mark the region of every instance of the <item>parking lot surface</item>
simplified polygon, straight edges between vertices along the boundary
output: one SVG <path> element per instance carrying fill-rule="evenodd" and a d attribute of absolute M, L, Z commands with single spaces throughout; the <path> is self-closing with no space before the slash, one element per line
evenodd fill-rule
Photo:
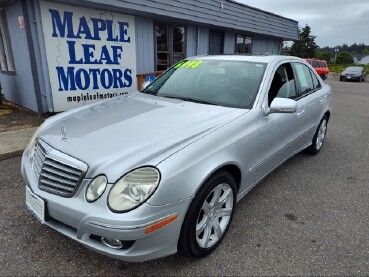
<path fill-rule="evenodd" d="M 40 224 L 25 208 L 25 186 L 20 175 L 20 157 L 0 161 L 0 275 L 198 275 L 369 275 L 369 86 L 369 82 L 361 83 L 342 83 L 335 80 L 328 80 L 334 91 L 333 112 L 328 127 L 327 139 L 320 153 L 316 156 L 299 154 L 285 163 L 265 179 L 242 200 L 238 203 L 233 221 L 228 234 L 221 245 L 212 255 L 200 260 L 191 260 L 179 254 L 166 258 L 144 263 L 127 263 L 108 258 L 89 250 L 49 228 Z"/>

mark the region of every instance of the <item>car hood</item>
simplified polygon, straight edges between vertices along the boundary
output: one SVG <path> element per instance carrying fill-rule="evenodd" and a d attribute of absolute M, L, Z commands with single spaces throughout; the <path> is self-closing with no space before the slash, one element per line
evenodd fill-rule
<path fill-rule="evenodd" d="M 56 149 L 87 163 L 89 167 L 86 177 L 91 178 L 99 174 L 108 174 L 109 182 L 113 182 L 125 172 L 138 166 L 148 164 L 155 165 L 168 156 L 183 148 L 190 143 L 208 134 L 248 111 L 246 110 L 200 104 L 142 94 L 135 93 L 131 96 L 116 98 L 96 104 L 66 115 L 53 124 L 42 131 L 39 137 Z M 160 156 L 161 160 L 156 159 Z"/>

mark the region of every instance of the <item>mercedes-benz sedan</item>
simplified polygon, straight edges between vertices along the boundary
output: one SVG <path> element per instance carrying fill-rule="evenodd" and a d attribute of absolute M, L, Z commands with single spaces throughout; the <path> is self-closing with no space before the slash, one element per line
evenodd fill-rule
<path fill-rule="evenodd" d="M 225 56 L 203 56 L 186 59 L 172 67 L 141 91 L 62 113 L 47 119 L 34 135 L 22 158 L 22 171 L 26 185 L 26 204 L 30 211 L 43 223 L 89 248 L 114 258 L 129 261 L 143 261 L 174 254 L 179 250 L 192 257 L 202 257 L 212 252 L 221 242 L 231 224 L 236 203 L 269 173 L 289 158 L 303 150 L 315 154 L 320 151 L 324 142 L 331 113 L 332 88 L 323 82 L 311 66 L 299 58 L 280 56 Z"/>
<path fill-rule="evenodd" d="M 340 75 L 340 81 L 359 81 L 357 82 L 365 81 L 366 77 L 366 72 L 364 68 L 359 66 L 349 66 L 351 67 L 347 67 Z"/>

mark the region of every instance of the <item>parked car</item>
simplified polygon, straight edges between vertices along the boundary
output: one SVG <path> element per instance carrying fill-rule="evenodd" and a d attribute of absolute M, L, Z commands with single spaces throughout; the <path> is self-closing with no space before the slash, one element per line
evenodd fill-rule
<path fill-rule="evenodd" d="M 359 82 L 364 81 L 365 81 L 366 76 L 366 72 L 364 68 L 363 67 L 355 66 L 349 66 L 351 67 L 347 67 L 340 75 L 340 81 L 345 81 L 354 80 Z"/>
<path fill-rule="evenodd" d="M 309 59 L 305 59 L 315 70 L 318 74 L 323 80 L 327 79 L 327 77 L 329 73 L 329 69 L 326 61 L 325 60 Z"/>
<path fill-rule="evenodd" d="M 189 58 L 175 65 L 139 92 L 89 105 L 50 117 L 36 132 L 22 156 L 22 172 L 26 185 L 26 204 L 30 211 L 43 223 L 89 248 L 108 256 L 127 261 L 144 261 L 173 254 L 180 250 L 192 257 L 202 257 L 214 251 L 225 236 L 233 218 L 236 203 L 267 175 L 286 160 L 303 150 L 315 154 L 320 151 L 326 136 L 328 122 L 330 118 L 332 91 L 330 86 L 321 81 L 311 66 L 300 58 L 281 56 L 227 56 L 221 55 Z"/>

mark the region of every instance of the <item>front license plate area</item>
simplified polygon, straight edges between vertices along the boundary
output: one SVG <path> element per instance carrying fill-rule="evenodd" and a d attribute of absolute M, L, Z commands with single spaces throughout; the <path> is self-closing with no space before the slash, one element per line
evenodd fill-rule
<path fill-rule="evenodd" d="M 43 224 L 45 221 L 45 201 L 33 193 L 31 191 L 27 186 L 26 189 L 26 206 L 35 217 Z"/>

